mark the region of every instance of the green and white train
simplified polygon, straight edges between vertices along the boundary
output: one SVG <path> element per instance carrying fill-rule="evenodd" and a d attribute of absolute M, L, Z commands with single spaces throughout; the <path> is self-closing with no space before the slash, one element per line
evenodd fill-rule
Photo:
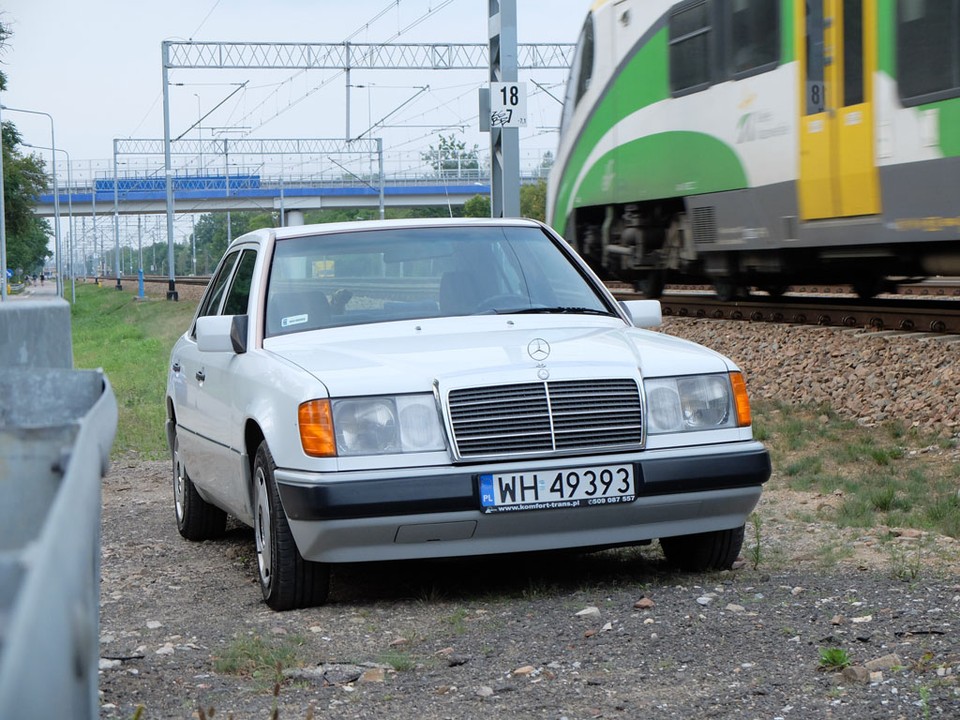
<path fill-rule="evenodd" d="M 797 283 L 850 283 L 862 297 L 872 296 L 890 284 L 937 275 L 960 275 L 960 0 L 596 0 L 585 20 L 567 86 L 558 151 L 549 184 L 547 218 L 605 278 L 629 281 L 655 298 L 669 279 L 680 276 L 709 280 L 723 297 L 757 288 L 776 294 Z"/>

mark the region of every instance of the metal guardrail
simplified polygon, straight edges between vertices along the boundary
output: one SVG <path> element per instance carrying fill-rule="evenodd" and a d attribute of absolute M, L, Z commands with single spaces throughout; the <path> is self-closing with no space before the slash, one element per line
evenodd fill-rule
<path fill-rule="evenodd" d="M 93 720 L 99 716 L 98 692 L 101 478 L 106 472 L 117 423 L 117 407 L 112 388 L 101 370 L 71 370 L 68 305 L 61 300 L 6 303 L 0 306 L 0 399 L 0 564 L 0 718 L 76 718 Z M 65 313 L 68 338 L 61 337 Z"/>

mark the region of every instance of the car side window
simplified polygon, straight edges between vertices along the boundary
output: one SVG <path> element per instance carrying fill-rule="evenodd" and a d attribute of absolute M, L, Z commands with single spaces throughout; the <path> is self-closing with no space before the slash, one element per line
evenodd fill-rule
<path fill-rule="evenodd" d="M 219 310 L 226 286 L 240 252 L 235 250 L 224 258 L 215 277 L 209 286 L 201 301 L 196 317 L 203 317 L 217 314 Z M 195 338 L 196 334 L 195 321 L 190 330 L 190 336 Z"/>
<path fill-rule="evenodd" d="M 223 306 L 222 315 L 247 315 L 249 298 L 254 268 L 257 256 L 255 250 L 243 250 L 241 255 Z"/>
<path fill-rule="evenodd" d="M 234 251 L 227 256 L 221 264 L 218 272 L 202 301 L 201 306 L 198 312 L 198 317 L 213 315 L 218 313 L 222 297 L 233 268 L 239 255 L 239 251 Z"/>

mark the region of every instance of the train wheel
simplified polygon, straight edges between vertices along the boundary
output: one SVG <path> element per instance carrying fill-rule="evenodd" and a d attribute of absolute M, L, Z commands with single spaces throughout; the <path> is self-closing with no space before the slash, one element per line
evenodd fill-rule
<path fill-rule="evenodd" d="M 644 272 L 639 279 L 634 282 L 634 289 L 650 299 L 658 299 L 662 297 L 665 285 L 665 278 L 663 270 L 659 269 L 655 269 Z"/>
<path fill-rule="evenodd" d="M 852 283 L 853 291 L 862 299 L 871 299 L 884 290 L 884 279 L 877 277 L 868 276 L 857 279 Z"/>
<path fill-rule="evenodd" d="M 743 294 L 744 288 L 738 284 L 731 278 L 718 278 L 713 281 L 714 290 L 718 298 L 724 302 L 728 302 Z"/>
<path fill-rule="evenodd" d="M 773 298 L 780 298 L 785 294 L 789 287 L 788 285 L 773 283 L 759 286 L 758 289 L 765 292 Z"/>

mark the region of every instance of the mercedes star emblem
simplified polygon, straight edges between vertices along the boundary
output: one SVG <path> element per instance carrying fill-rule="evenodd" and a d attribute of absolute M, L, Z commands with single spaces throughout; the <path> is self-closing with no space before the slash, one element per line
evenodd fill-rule
<path fill-rule="evenodd" d="M 550 354 L 550 346 L 543 338 L 534 338 L 528 345 L 527 350 L 530 357 L 538 362 L 544 361 Z"/>

